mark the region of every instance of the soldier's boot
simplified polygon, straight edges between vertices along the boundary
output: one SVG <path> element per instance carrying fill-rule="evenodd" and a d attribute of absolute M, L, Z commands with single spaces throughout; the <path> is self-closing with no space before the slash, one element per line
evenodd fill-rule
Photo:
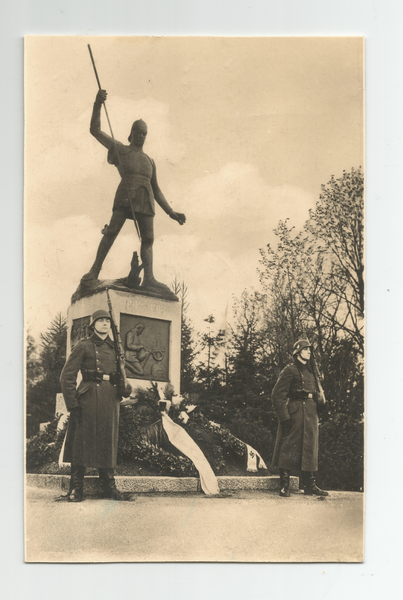
<path fill-rule="evenodd" d="M 315 478 L 313 472 L 307 472 L 303 471 L 302 473 L 304 485 L 304 494 L 307 495 L 325 496 L 329 496 L 329 493 L 325 491 L 320 489 L 316 484 Z"/>
<path fill-rule="evenodd" d="M 280 475 L 280 491 L 279 495 L 282 497 L 290 497 L 289 483 L 290 481 L 290 470 L 286 469 L 280 469 L 282 468 L 279 469 Z"/>
<path fill-rule="evenodd" d="M 102 497 L 111 499 L 116 500 L 124 500 L 124 495 L 116 488 L 116 484 L 114 476 L 114 468 L 99 468 L 98 471 L 101 484 Z"/>
<path fill-rule="evenodd" d="M 80 465 L 73 465 L 72 463 L 71 467 L 70 490 L 69 489 L 68 500 L 70 502 L 81 502 L 83 498 L 83 487 L 84 483 L 85 467 Z"/>

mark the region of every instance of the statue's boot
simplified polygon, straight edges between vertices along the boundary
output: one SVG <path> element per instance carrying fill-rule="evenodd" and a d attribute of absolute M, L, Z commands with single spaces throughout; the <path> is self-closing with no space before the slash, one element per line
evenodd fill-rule
<path fill-rule="evenodd" d="M 100 269 L 95 269 L 91 268 L 89 272 L 87 273 L 81 278 L 80 283 L 85 285 L 86 284 L 90 283 L 98 279 L 98 274 L 99 276 Z"/>
<path fill-rule="evenodd" d="M 103 236 L 100 242 L 97 252 L 95 260 L 89 272 L 84 275 L 81 279 L 80 283 L 85 285 L 90 283 L 98 279 L 99 274 L 102 268 L 103 263 L 118 234 L 116 233 L 110 233 L 110 226 L 106 232 Z"/>
<path fill-rule="evenodd" d="M 148 245 L 143 242 L 141 249 L 141 256 L 142 264 L 144 267 L 144 273 L 143 282 L 140 286 L 166 295 L 174 296 L 172 290 L 166 285 L 156 280 L 153 274 L 153 252 L 152 245 Z"/>
<path fill-rule="evenodd" d="M 152 278 L 146 279 L 142 282 L 141 287 L 154 290 L 163 293 L 171 295 L 173 294 L 172 290 L 165 284 L 158 281 L 153 277 Z"/>

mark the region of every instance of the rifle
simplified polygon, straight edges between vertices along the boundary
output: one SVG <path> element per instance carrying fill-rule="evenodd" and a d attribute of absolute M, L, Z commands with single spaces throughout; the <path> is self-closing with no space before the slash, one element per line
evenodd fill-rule
<path fill-rule="evenodd" d="M 118 328 L 109 294 L 109 290 L 107 288 L 106 290 L 108 306 L 111 322 L 111 327 L 113 335 L 116 355 L 119 364 L 119 368 L 122 380 L 122 387 L 125 391 L 128 386 L 128 382 L 125 369 L 125 354 L 119 330 Z"/>
<path fill-rule="evenodd" d="M 317 404 L 322 407 L 326 405 L 327 402 L 326 399 L 323 388 L 320 381 L 320 375 L 316 360 L 315 354 L 312 345 L 311 347 L 311 363 L 313 370 L 313 372 L 319 392 Z"/>

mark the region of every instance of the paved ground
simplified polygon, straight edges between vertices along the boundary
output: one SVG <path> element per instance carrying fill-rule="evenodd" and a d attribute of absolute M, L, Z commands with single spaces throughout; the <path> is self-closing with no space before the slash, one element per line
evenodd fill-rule
<path fill-rule="evenodd" d="M 203 494 L 138 494 L 129 502 L 120 502 L 90 498 L 81 503 L 55 502 L 55 490 L 28 488 L 26 504 L 26 561 L 31 562 L 151 562 L 178 561 L 263 562 L 358 562 L 362 560 L 363 512 L 363 495 L 358 493 L 334 492 L 325 501 L 297 493 L 286 499 L 279 497 L 277 492 L 244 491 L 221 497 L 207 497 Z"/>

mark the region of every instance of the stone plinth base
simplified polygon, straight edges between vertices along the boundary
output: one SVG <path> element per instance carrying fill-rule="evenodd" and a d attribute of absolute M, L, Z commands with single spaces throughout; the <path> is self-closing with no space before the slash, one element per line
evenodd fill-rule
<path fill-rule="evenodd" d="M 159 492 L 174 493 L 193 493 L 201 491 L 199 479 L 194 477 L 141 477 L 115 476 L 117 488 L 122 492 L 143 493 Z M 268 476 L 264 477 L 256 476 L 234 477 L 218 477 L 219 491 L 264 490 L 280 490 L 280 480 L 278 476 Z M 70 477 L 65 475 L 27 474 L 26 484 L 30 487 L 50 488 L 66 493 L 69 489 Z M 85 477 L 84 484 L 84 492 L 88 495 L 98 495 L 100 491 L 99 477 Z M 299 485 L 299 478 L 292 476 L 290 480 L 290 490 L 298 493 Z"/>
<path fill-rule="evenodd" d="M 68 311 L 68 332 L 67 355 L 77 341 L 91 334 L 89 327 L 91 314 L 97 310 L 102 309 L 109 311 L 107 296 L 108 291 L 115 319 L 120 332 L 121 339 L 125 354 L 126 371 L 127 377 L 134 390 L 139 387 L 150 388 L 150 381 L 172 384 L 176 393 L 180 392 L 181 313 L 181 306 L 177 299 L 173 300 L 149 294 L 145 291 L 104 289 L 80 298 L 73 302 Z"/>

